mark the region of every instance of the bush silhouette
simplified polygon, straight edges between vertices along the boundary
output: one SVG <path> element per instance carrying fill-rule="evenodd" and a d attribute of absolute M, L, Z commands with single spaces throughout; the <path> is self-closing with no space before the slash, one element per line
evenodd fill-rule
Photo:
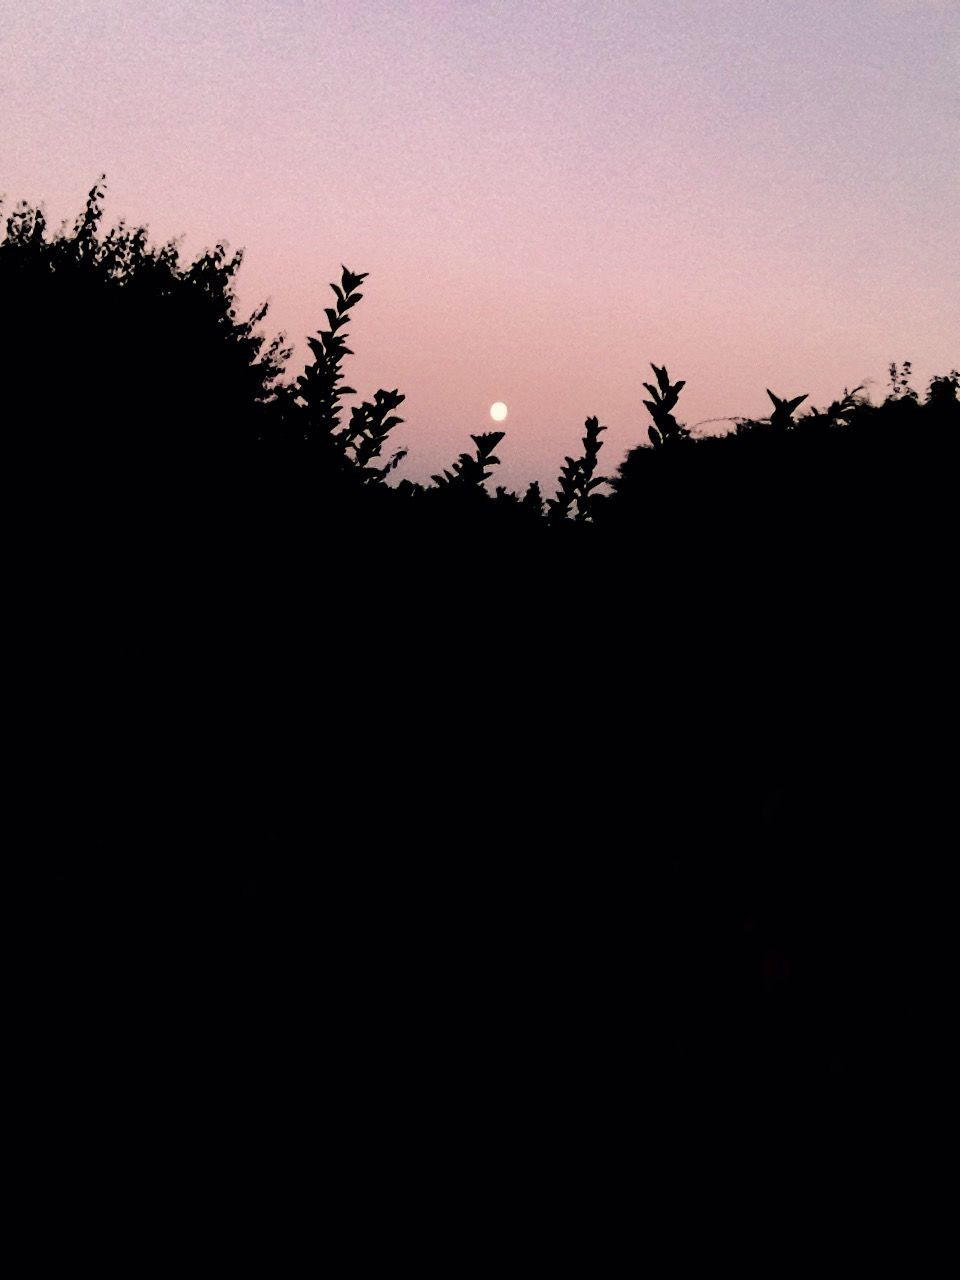
<path fill-rule="evenodd" d="M 678 423 L 672 412 L 678 401 L 679 393 L 685 384 L 683 380 L 671 385 L 665 366 L 659 369 L 656 365 L 651 365 L 657 379 L 657 387 L 645 382 L 644 386 L 651 396 L 651 400 L 643 401 L 655 422 L 648 429 L 649 438 L 654 447 L 677 443 L 689 437 L 689 430 Z"/>
<path fill-rule="evenodd" d="M 582 522 L 590 519 L 595 499 L 594 491 L 607 482 L 605 477 L 595 475 L 601 443 L 598 436 L 607 428 L 600 425 L 596 416 L 585 420 L 585 434 L 582 440 L 584 451 L 578 460 L 567 456 L 558 481 L 559 487 L 556 496 L 548 501 L 548 516 L 553 523 L 566 519 L 573 510 L 575 521 Z"/>
<path fill-rule="evenodd" d="M 470 436 L 475 445 L 475 454 L 461 453 L 458 459 L 452 464 L 452 468 L 431 477 L 439 488 L 450 488 L 456 492 L 481 490 L 485 482 L 493 473 L 486 468 L 498 465 L 500 460 L 492 452 L 504 438 L 505 433 L 494 431 Z"/>
<path fill-rule="evenodd" d="M 787 430 L 793 423 L 793 414 L 801 403 L 809 397 L 805 394 L 801 395 L 790 400 L 782 400 L 767 389 L 767 394 L 774 406 L 774 411 L 770 419 L 770 426 L 776 430 Z"/>
<path fill-rule="evenodd" d="M 342 398 L 356 394 L 353 388 L 343 384 L 342 361 L 353 352 L 346 345 L 346 328 L 350 311 L 363 299 L 358 287 L 369 273 L 354 274 L 343 266 L 340 284 L 331 283 L 337 306 L 324 309 L 329 327 L 307 341 L 315 359 L 297 380 L 293 395 L 285 404 L 284 427 L 293 437 L 318 446 L 320 466 L 328 471 L 356 478 L 365 483 L 379 483 L 405 457 L 405 451 L 399 451 L 382 467 L 372 465 L 379 456 L 392 430 L 404 420 L 392 413 L 406 398 L 397 391 L 377 390 L 372 401 L 352 407 L 348 424 L 341 424 Z"/>
<path fill-rule="evenodd" d="M 91 189 L 85 207 L 72 228 L 49 234 L 43 211 L 22 203 L 7 217 L 0 249 L 0 340 L 8 413 L 43 422 L 43 441 L 77 458 L 105 449 L 112 462 L 130 454 L 151 458 L 173 451 L 189 455 L 210 454 L 258 436 L 288 353 L 279 337 L 269 342 L 257 332 L 267 305 L 242 319 L 235 308 L 234 279 L 243 257 L 219 244 L 184 266 L 175 241 L 156 248 L 148 244 L 146 228 L 119 226 L 103 231 L 103 180 Z"/>
<path fill-rule="evenodd" d="M 220 245 L 184 266 L 175 244 L 151 248 L 144 228 L 103 230 L 101 183 L 73 227 L 50 235 L 41 210 L 21 205 L 8 217 L 0 251 L 0 371 L 5 419 L 26 459 L 29 615 L 39 646 L 40 811 L 57 848 L 106 850 L 129 865 L 166 868 L 181 853 L 178 889 L 205 880 L 203 927 L 224 916 L 206 860 L 221 855 L 225 878 L 278 885 L 269 954 L 277 957 L 270 992 L 295 1024 L 303 1010 L 296 974 L 315 974 L 315 939 L 336 962 L 339 999 L 366 1019 L 372 993 L 397 988 L 393 1025 L 411 990 L 422 1000 L 419 1052 L 446 1037 L 450 1009 L 468 1008 L 477 969 L 495 973 L 493 1037 L 553 1007 L 558 1042 L 571 1043 L 570 1007 L 610 1046 L 645 981 L 645 1002 L 664 1012 L 665 1075 L 677 1067 L 690 1097 L 721 1039 L 730 1066 L 724 1083 L 814 1068 L 829 1030 L 841 1035 L 853 981 L 835 979 L 851 924 L 864 895 L 883 903 L 881 852 L 892 844 L 902 864 L 942 838 L 929 816 L 947 790 L 937 744 L 950 720 L 956 452 L 960 414 L 958 371 L 933 378 L 922 404 L 903 363 L 882 406 L 846 391 L 823 412 L 772 395 L 773 415 L 722 437 L 695 438 L 674 416 L 683 384 L 654 364 L 648 443 L 631 450 L 601 501 L 599 418 L 586 418 L 581 458 L 566 457 L 554 497 L 489 489 L 504 432 L 485 432 L 427 487 L 394 476 L 404 450 L 389 451 L 403 395 L 383 388 L 345 412 L 346 327 L 366 275 L 344 269 L 302 375 L 286 383 L 284 341 L 259 336 L 266 307 L 238 317 L 232 287 L 241 258 Z M 257 933 L 236 922 L 224 973 Z M 632 1062 L 632 1022 L 617 1057 Z"/>

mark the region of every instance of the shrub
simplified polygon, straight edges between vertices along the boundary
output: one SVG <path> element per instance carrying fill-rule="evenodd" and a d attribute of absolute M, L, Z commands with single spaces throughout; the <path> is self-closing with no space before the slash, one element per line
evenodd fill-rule
<path fill-rule="evenodd" d="M 662 369 L 651 363 L 658 384 L 657 388 L 648 382 L 643 384 L 653 399 L 643 401 L 655 421 L 648 429 L 649 438 L 655 449 L 668 444 L 676 444 L 690 437 L 690 431 L 685 427 L 678 423 L 672 412 L 677 404 L 680 391 L 686 383 L 682 380 L 671 386 L 665 365 Z"/>
<path fill-rule="evenodd" d="M 770 418 L 771 427 L 778 430 L 785 430 L 793 426 L 792 416 L 799 405 L 808 398 L 807 393 L 789 400 L 782 400 L 767 389 L 767 394 L 774 406 L 774 411 Z"/>
<path fill-rule="evenodd" d="M 397 389 L 376 391 L 372 402 L 365 401 L 352 408 L 349 423 L 344 426 L 340 422 L 343 397 L 356 394 L 353 388 L 343 384 L 342 362 L 345 356 L 353 354 L 346 342 L 349 313 L 364 297 L 357 289 L 369 273 L 353 273 L 343 266 L 340 284 L 329 285 L 336 295 L 336 306 L 324 308 L 329 326 L 307 341 L 315 359 L 298 379 L 290 417 L 295 427 L 294 435 L 319 446 L 324 464 L 343 475 L 359 476 L 363 482 L 379 482 L 399 464 L 406 451 L 398 450 L 386 465 L 379 467 L 371 465 L 380 455 L 390 433 L 403 419 L 392 414 L 405 398 Z"/>
<path fill-rule="evenodd" d="M 591 519 L 594 490 L 607 482 L 605 477 L 595 475 L 599 452 L 602 445 L 598 437 L 606 428 L 600 425 L 596 416 L 585 419 L 585 434 L 582 439 L 584 450 L 582 455 L 577 459 L 567 456 L 558 481 L 559 487 L 556 496 L 548 501 L 548 517 L 553 522 L 563 520 L 574 510 L 574 520 L 581 522 Z"/>
<path fill-rule="evenodd" d="M 451 465 L 453 467 L 431 477 L 438 488 L 461 492 L 465 491 L 483 492 L 483 484 L 493 473 L 486 468 L 499 465 L 500 460 L 492 453 L 505 436 L 505 432 L 496 431 L 470 436 L 476 447 L 475 456 L 465 452 Z"/>
<path fill-rule="evenodd" d="M 224 444 L 254 441 L 262 424 L 265 406 L 274 398 L 287 351 L 280 336 L 269 342 L 257 331 L 268 310 L 265 303 L 243 319 L 237 313 L 233 282 L 242 260 L 242 251 L 230 254 L 222 243 L 183 266 L 176 241 L 151 247 L 146 228 L 117 225 L 103 232 L 103 179 L 90 190 L 85 207 L 73 225 L 49 235 L 43 210 L 21 202 L 7 218 L 0 244 L 0 373 L 12 418 L 43 424 L 34 441 L 56 441 L 73 455 L 109 444 L 111 451 L 155 453 L 159 450 L 219 451 Z"/>

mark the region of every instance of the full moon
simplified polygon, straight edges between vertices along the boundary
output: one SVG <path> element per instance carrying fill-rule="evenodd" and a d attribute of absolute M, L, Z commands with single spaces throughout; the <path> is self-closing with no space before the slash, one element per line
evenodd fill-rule
<path fill-rule="evenodd" d="M 506 404 L 502 402 L 495 402 L 490 409 L 490 416 L 494 421 L 501 422 L 506 419 L 508 410 Z"/>

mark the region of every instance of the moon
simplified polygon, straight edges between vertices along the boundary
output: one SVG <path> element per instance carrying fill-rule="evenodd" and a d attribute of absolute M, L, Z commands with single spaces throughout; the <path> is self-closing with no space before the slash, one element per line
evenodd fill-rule
<path fill-rule="evenodd" d="M 491 405 L 490 410 L 490 417 L 497 422 L 501 422 L 506 419 L 508 411 L 505 403 L 498 401 Z"/>

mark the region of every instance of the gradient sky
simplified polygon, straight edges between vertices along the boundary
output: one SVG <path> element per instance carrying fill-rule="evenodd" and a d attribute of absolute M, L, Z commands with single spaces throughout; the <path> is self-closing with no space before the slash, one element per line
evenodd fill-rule
<path fill-rule="evenodd" d="M 99 173 L 108 174 L 107 218 L 147 224 L 155 241 L 181 234 L 189 256 L 220 238 L 247 251 L 238 291 L 247 308 L 269 297 L 268 327 L 297 341 L 296 372 L 302 367 L 305 335 L 319 328 L 340 263 L 370 274 L 354 323 L 349 382 L 368 398 L 377 386 L 398 387 L 408 396 L 395 442 L 411 449 L 401 473 L 420 480 L 468 446 L 470 433 L 492 428 L 490 403 L 508 403 L 503 478 L 517 487 L 535 476 L 552 488 L 564 454 L 578 450 L 584 417 L 596 413 L 609 428 L 603 457 L 608 471 L 647 433 L 641 384 L 653 360 L 687 381 L 677 414 L 689 424 L 726 414 L 767 414 L 765 389 L 822 403 L 868 378 L 880 399 L 890 360 L 913 359 L 917 384 L 960 363 L 960 2 L 956 0 L 151 0 L 0 0 L 0 194 L 44 204 L 52 221 L 74 216 Z"/>

